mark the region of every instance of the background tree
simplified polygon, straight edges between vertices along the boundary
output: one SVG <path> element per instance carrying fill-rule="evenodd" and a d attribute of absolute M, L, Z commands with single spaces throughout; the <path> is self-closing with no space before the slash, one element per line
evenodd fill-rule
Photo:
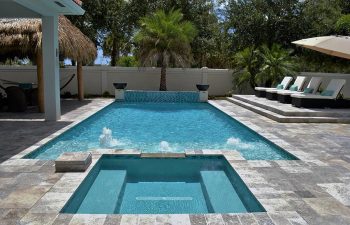
<path fill-rule="evenodd" d="M 121 56 L 119 59 L 117 64 L 122 67 L 137 67 L 139 65 L 135 57 L 133 56 Z"/>
<path fill-rule="evenodd" d="M 337 22 L 335 26 L 335 31 L 336 29 L 337 34 L 344 35 L 350 35 L 350 14 L 346 14 L 348 15 L 343 15 Z"/>
<path fill-rule="evenodd" d="M 272 0 L 268 1 L 264 0 L 257 0 L 243 1 L 229 0 L 227 7 L 226 25 L 232 32 L 232 50 L 235 51 L 243 49 L 252 46 L 257 47 L 263 44 L 270 46 L 274 43 L 279 43 L 285 46 L 290 46 L 290 42 L 298 39 L 303 36 L 303 24 L 300 20 L 300 16 L 302 9 L 302 5 L 299 0 Z"/>
<path fill-rule="evenodd" d="M 292 45 L 291 42 L 296 40 L 316 36 L 336 34 L 336 23 L 341 16 L 350 13 L 350 0 L 344 0 L 257 0 L 198 0 L 194 1 L 174 0 L 83 0 L 83 7 L 87 12 L 82 16 L 70 16 L 71 21 L 100 46 L 104 49 L 104 55 L 112 57 L 111 65 L 117 65 L 121 56 L 133 55 L 135 50 L 134 35 L 140 28 L 139 19 L 161 9 L 168 13 L 172 8 L 179 9 L 183 15 L 184 19 L 196 25 L 198 33 L 191 44 L 193 59 L 190 67 L 232 68 L 234 63 L 233 56 L 238 52 L 248 47 L 258 48 L 265 43 L 270 47 L 275 43 L 279 44 L 286 48 L 295 48 L 295 56 L 301 57 L 305 60 L 316 64 L 308 67 L 324 71 L 332 68 L 336 69 L 336 65 L 342 66 L 346 63 L 318 53 L 307 51 Z M 303 61 L 298 60 L 303 68 L 307 69 L 307 65 Z M 217 7 L 220 3 L 224 7 Z M 331 67 L 325 68 L 326 64 Z"/>
<path fill-rule="evenodd" d="M 234 59 L 234 72 L 233 72 L 235 88 L 236 90 L 241 91 L 242 87 L 245 87 L 247 84 L 252 88 L 256 87 L 256 77 L 260 70 L 261 65 L 261 61 L 258 56 L 258 51 L 253 47 L 247 47 L 247 48 L 235 54 Z"/>
<path fill-rule="evenodd" d="M 296 67 L 290 55 L 291 51 L 282 48 L 282 46 L 277 44 L 273 44 L 270 49 L 268 46 L 264 45 L 260 48 L 258 55 L 261 57 L 262 61 L 260 72 L 257 74 L 256 79 L 257 82 L 266 84 L 264 86 L 270 86 L 275 84 L 279 81 L 285 76 L 289 75 L 290 76 L 296 75 Z"/>
<path fill-rule="evenodd" d="M 304 20 L 305 29 L 306 33 L 304 38 L 318 36 L 330 35 L 335 33 L 335 24 L 342 14 L 342 9 L 340 5 L 340 0 L 306 0 L 303 4 L 303 11 L 301 20 Z"/>
<path fill-rule="evenodd" d="M 189 22 L 183 20 L 183 14 L 178 10 L 170 10 L 168 14 L 161 10 L 160 10 L 153 14 L 141 19 L 141 28 L 135 37 L 135 41 L 139 46 L 137 55 L 140 61 L 142 66 L 151 65 L 157 65 L 161 68 L 160 91 L 167 91 L 166 82 L 166 69 L 169 64 L 177 65 L 183 67 L 189 64 L 192 58 L 190 45 L 197 33 L 195 27 Z"/>

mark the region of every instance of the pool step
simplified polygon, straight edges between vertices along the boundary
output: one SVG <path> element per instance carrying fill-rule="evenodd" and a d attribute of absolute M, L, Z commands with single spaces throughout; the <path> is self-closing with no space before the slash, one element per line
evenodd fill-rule
<path fill-rule="evenodd" d="M 210 202 L 210 204 L 215 213 L 219 213 L 242 212 L 247 212 L 245 207 L 228 178 L 224 171 L 201 171 L 200 173 L 204 188 L 203 192 L 206 192 L 207 197 Z"/>
<path fill-rule="evenodd" d="M 127 173 L 127 170 L 100 170 L 100 171 L 94 182 L 85 197 L 76 213 L 101 214 L 113 214 L 115 210 L 119 195 L 122 190 Z"/>
<path fill-rule="evenodd" d="M 279 114 L 279 111 L 271 111 L 264 106 L 260 105 L 256 105 L 239 97 L 240 96 L 236 96 L 234 97 L 230 97 L 226 98 L 229 102 L 247 109 L 280 123 L 350 123 L 350 118 L 348 117 L 339 117 L 317 116 L 319 117 L 313 116 L 297 116 L 285 115 Z"/>
<path fill-rule="evenodd" d="M 188 213 L 208 213 L 205 198 L 202 191 L 201 184 L 197 182 L 140 182 L 134 183 L 128 182 L 125 187 L 123 198 L 118 213 L 123 214 L 143 214 L 148 213 L 157 214 Z"/>

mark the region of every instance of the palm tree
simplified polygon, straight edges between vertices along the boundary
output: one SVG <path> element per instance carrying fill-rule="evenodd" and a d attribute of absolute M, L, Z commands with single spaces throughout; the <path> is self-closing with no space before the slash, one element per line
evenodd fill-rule
<path fill-rule="evenodd" d="M 296 67 L 292 60 L 290 55 L 290 51 L 282 48 L 279 44 L 273 44 L 271 48 L 269 48 L 265 45 L 263 45 L 258 53 L 262 60 L 263 64 L 259 74 L 257 74 L 256 78 L 259 83 L 263 83 L 267 86 L 274 84 L 287 75 L 296 75 Z"/>
<path fill-rule="evenodd" d="M 166 69 L 169 65 L 185 67 L 187 65 L 192 61 L 191 48 L 190 44 L 193 40 L 197 33 L 196 29 L 192 23 L 183 20 L 183 14 L 178 10 L 172 10 L 168 13 L 165 13 L 162 9 L 153 14 L 141 19 L 141 27 L 135 37 L 135 42 L 139 45 L 138 54 L 137 54 L 142 66 L 160 66 L 161 68 L 160 91 L 167 91 L 166 82 Z"/>
<path fill-rule="evenodd" d="M 248 47 L 243 50 L 239 52 L 234 55 L 234 63 L 235 69 L 233 73 L 235 86 L 239 89 L 244 85 L 249 84 L 251 88 L 257 87 L 256 86 L 256 75 L 259 73 L 261 64 L 259 60 L 257 50 L 253 47 Z"/>

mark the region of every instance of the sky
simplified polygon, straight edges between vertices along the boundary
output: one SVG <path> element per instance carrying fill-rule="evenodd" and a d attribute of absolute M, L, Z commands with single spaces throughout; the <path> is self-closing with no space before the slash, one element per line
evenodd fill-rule
<path fill-rule="evenodd" d="M 97 47 L 97 57 L 94 62 L 95 65 L 109 65 L 111 59 L 110 58 L 110 57 L 103 56 L 103 51 L 101 47 Z M 65 59 L 64 62 L 65 65 L 71 65 L 71 60 L 69 59 Z"/>

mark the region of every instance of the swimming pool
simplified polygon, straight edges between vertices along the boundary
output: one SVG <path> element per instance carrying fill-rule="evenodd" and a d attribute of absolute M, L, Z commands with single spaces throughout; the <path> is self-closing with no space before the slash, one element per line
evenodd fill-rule
<path fill-rule="evenodd" d="M 61 213 L 98 214 L 175 214 L 184 213 L 232 213 L 261 212 L 265 211 L 224 157 L 220 156 L 197 156 L 182 158 L 142 158 L 135 156 L 123 156 L 103 155 L 61 211 Z"/>
<path fill-rule="evenodd" d="M 56 159 L 62 152 L 71 152 L 84 151 L 102 148 L 125 149 L 137 149 L 143 152 L 182 152 L 186 150 L 200 150 L 205 149 L 228 150 L 236 150 L 240 152 L 246 160 L 294 160 L 296 158 L 229 116 L 207 103 L 123 103 L 115 102 L 100 111 L 33 152 L 25 157 L 27 158 L 48 159 Z"/>

